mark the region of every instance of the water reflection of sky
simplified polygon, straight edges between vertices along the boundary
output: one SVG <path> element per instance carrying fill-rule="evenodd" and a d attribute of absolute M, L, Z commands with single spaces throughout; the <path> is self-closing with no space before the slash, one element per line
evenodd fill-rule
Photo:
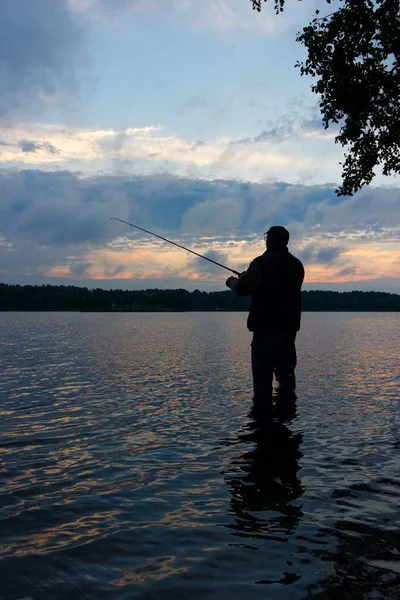
<path fill-rule="evenodd" d="M 358 579 L 382 597 L 392 598 L 398 583 L 399 511 L 399 358 L 397 314 L 305 314 L 298 342 L 298 401 L 269 425 L 250 416 L 251 378 L 249 359 L 249 335 L 245 329 L 245 314 L 0 314 L 1 318 L 0 361 L 3 369 L 0 381 L 0 495 L 2 600 L 30 597 L 139 598 L 283 598 L 326 597 L 327 589 L 344 599 L 347 587 L 354 595 Z"/>

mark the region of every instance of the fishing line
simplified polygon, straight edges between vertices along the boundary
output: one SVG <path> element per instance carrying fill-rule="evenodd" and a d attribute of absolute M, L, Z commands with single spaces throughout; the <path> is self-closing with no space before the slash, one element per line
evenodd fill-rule
<path fill-rule="evenodd" d="M 110 219 L 124 223 L 130 226 L 160 239 L 177 247 L 197 256 L 210 262 L 235 274 L 239 276 L 240 274 L 239 272 L 232 269 L 212 259 L 202 255 L 196 252 L 166 238 L 152 232 L 136 225 L 128 222 L 124 220 L 117 218 L 113 217 Z"/>

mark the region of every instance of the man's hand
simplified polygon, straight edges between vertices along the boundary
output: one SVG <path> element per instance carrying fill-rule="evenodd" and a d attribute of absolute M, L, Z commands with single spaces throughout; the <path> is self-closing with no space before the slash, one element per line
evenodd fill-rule
<path fill-rule="evenodd" d="M 233 284 L 238 281 L 238 278 L 233 276 L 230 276 L 226 281 L 226 286 L 231 289 Z"/>
<path fill-rule="evenodd" d="M 256 290 L 263 280 L 263 275 L 257 262 L 257 260 L 254 260 L 246 271 L 240 273 L 239 278 L 230 276 L 226 281 L 226 285 L 239 296 L 249 296 Z"/>

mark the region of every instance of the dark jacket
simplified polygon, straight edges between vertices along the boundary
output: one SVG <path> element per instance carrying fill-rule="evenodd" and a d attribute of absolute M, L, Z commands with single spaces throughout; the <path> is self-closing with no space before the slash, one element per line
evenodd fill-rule
<path fill-rule="evenodd" d="M 301 313 L 301 288 L 304 278 L 304 268 L 300 260 L 295 257 L 285 247 L 281 249 L 268 250 L 262 255 L 254 259 L 247 270 L 239 278 L 233 282 L 232 289 L 240 296 L 251 295 L 252 298 L 247 323 L 248 329 L 253 332 L 266 333 L 271 333 L 284 331 L 295 332 L 300 329 Z"/>

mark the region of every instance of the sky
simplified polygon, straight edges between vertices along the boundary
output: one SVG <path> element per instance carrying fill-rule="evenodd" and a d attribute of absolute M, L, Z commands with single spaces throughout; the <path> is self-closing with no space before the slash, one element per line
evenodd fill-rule
<path fill-rule="evenodd" d="M 110 218 L 127 220 L 186 246 L 240 271 L 265 250 L 263 234 L 271 225 L 284 225 L 290 232 L 290 250 L 303 261 L 306 271 L 304 289 L 370 290 L 400 293 L 400 232 L 399 179 L 378 173 L 372 185 L 349 197 L 337 197 L 334 190 L 340 182 L 343 148 L 335 143 L 335 129 L 323 129 L 316 96 L 309 90 L 313 80 L 301 76 L 294 64 L 305 57 L 305 50 L 296 40 L 296 33 L 311 20 L 317 7 L 331 13 L 335 3 L 323 6 L 320 0 L 288 0 L 286 11 L 276 16 L 271 0 L 257 14 L 247 0 L 0 0 L 0 230 L 0 281 L 5 283 L 78 285 L 90 287 L 137 289 L 156 287 L 210 290 L 223 289 L 228 272 Z"/>

